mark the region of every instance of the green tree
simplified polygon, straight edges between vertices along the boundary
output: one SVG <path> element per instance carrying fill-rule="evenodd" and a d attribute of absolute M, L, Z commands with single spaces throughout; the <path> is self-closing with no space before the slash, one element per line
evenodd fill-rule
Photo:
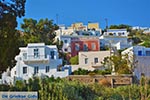
<path fill-rule="evenodd" d="M 115 73 L 116 72 L 119 74 L 131 74 L 132 72 L 131 68 L 130 67 L 131 64 L 129 60 L 128 61 L 128 56 L 121 57 L 123 56 L 120 54 L 117 55 L 114 55 L 110 57 L 106 57 L 102 63 L 105 68 L 107 69 L 106 72 L 107 73 L 108 72 L 109 74 L 111 69 L 112 70 L 113 65 L 115 69 Z"/>
<path fill-rule="evenodd" d="M 131 26 L 129 25 L 121 24 L 119 25 L 112 25 L 108 28 L 111 29 L 127 29 L 127 31 L 131 31 Z"/>
<path fill-rule="evenodd" d="M 73 57 L 71 57 L 70 62 L 72 65 L 77 65 L 79 63 L 78 59 L 78 55 L 77 55 Z"/>
<path fill-rule="evenodd" d="M 88 75 L 89 71 L 84 69 L 79 68 L 79 69 L 74 71 L 73 74 L 76 75 Z"/>
<path fill-rule="evenodd" d="M 29 19 L 24 19 L 23 22 L 25 23 L 21 24 L 21 28 L 23 29 L 24 35 L 22 38 L 22 42 L 23 41 L 25 45 L 29 43 L 38 42 L 43 42 L 47 44 L 52 44 L 54 43 L 54 39 L 56 35 L 55 30 L 57 30 L 59 27 L 55 24 L 53 24 L 53 20 L 48 20 L 47 18 L 45 19 L 41 19 L 38 21 L 31 18 Z"/>
<path fill-rule="evenodd" d="M 113 57 L 112 55 L 110 59 L 113 65 L 114 65 L 115 71 L 119 74 L 131 74 L 131 71 L 128 64 L 129 64 L 128 61 L 128 59 L 126 58 L 124 58 L 120 55 L 115 56 L 117 55 L 114 55 Z"/>
<path fill-rule="evenodd" d="M 4 71 L 9 67 L 15 66 L 14 65 L 14 58 L 19 51 L 18 49 L 19 47 L 19 38 L 20 36 L 18 32 L 15 28 L 17 27 L 17 23 L 16 19 L 17 17 L 21 17 L 24 16 L 25 12 L 25 4 L 26 0 L 9 0 L 9 3 L 8 0 L 1 0 L 0 3 L 0 59 L 1 57 L 0 62 L 0 74 Z"/>

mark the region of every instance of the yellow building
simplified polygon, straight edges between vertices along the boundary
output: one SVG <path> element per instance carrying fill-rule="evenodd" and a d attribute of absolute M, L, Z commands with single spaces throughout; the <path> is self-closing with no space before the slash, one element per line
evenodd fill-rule
<path fill-rule="evenodd" d="M 80 22 L 78 23 L 74 23 L 70 26 L 75 30 L 83 30 L 87 28 L 83 25 L 84 24 Z"/>
<path fill-rule="evenodd" d="M 99 29 L 99 23 L 88 23 L 88 29 L 95 29 L 95 30 Z"/>

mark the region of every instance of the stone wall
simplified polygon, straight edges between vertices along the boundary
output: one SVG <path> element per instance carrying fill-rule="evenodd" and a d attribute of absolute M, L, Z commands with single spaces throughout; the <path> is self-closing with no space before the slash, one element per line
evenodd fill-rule
<path fill-rule="evenodd" d="M 109 83 L 111 87 L 114 87 L 122 85 L 131 85 L 133 82 L 133 76 L 131 75 L 71 75 L 66 78 L 71 81 L 76 80 L 80 81 L 78 82 L 88 83 L 86 84 L 97 83 L 101 83 L 103 81 L 104 83 L 104 80 L 106 84 L 106 81 L 108 85 Z"/>

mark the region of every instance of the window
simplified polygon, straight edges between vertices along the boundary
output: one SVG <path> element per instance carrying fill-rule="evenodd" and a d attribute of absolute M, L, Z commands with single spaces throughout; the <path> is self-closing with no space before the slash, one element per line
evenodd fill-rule
<path fill-rule="evenodd" d="M 39 49 L 35 48 L 37 49 L 34 49 L 34 58 L 38 58 L 39 56 Z"/>
<path fill-rule="evenodd" d="M 121 36 L 122 33 L 118 33 L 118 36 Z"/>
<path fill-rule="evenodd" d="M 66 48 L 63 50 L 66 52 L 69 50 Z"/>
<path fill-rule="evenodd" d="M 79 44 L 77 42 L 75 45 L 75 50 L 78 51 L 80 50 Z"/>
<path fill-rule="evenodd" d="M 89 63 L 88 62 L 88 58 L 85 58 L 85 64 Z"/>
<path fill-rule="evenodd" d="M 98 63 L 98 58 L 94 58 L 94 63 Z"/>
<path fill-rule="evenodd" d="M 114 33 L 114 36 L 116 36 L 116 33 Z"/>
<path fill-rule="evenodd" d="M 39 70 L 39 68 L 40 67 L 36 66 L 34 68 L 34 74 L 37 74 Z"/>
<path fill-rule="evenodd" d="M 46 66 L 46 73 L 49 72 L 50 67 L 48 66 Z"/>
<path fill-rule="evenodd" d="M 69 41 L 65 40 L 64 39 L 64 43 L 67 43 Z"/>
<path fill-rule="evenodd" d="M 138 56 L 142 56 L 142 51 L 138 51 Z"/>
<path fill-rule="evenodd" d="M 15 76 L 16 75 L 16 71 L 14 71 Z"/>
<path fill-rule="evenodd" d="M 87 44 L 84 44 L 83 46 L 83 50 L 85 51 L 89 51 L 88 50 Z"/>
<path fill-rule="evenodd" d="M 50 52 L 51 58 L 52 59 L 54 59 L 54 54 L 55 56 L 54 51 L 52 51 Z"/>
<path fill-rule="evenodd" d="M 110 33 L 108 34 L 112 36 L 113 34 L 114 33 Z"/>
<path fill-rule="evenodd" d="M 27 72 L 27 67 L 23 67 L 23 74 L 26 74 Z"/>
<path fill-rule="evenodd" d="M 150 56 L 150 51 L 146 51 L 146 56 Z"/>
<path fill-rule="evenodd" d="M 23 53 L 23 58 L 26 59 L 27 59 L 27 53 Z"/>
<path fill-rule="evenodd" d="M 95 51 L 96 47 L 95 43 L 92 43 L 91 45 L 93 51 L 94 49 Z"/>

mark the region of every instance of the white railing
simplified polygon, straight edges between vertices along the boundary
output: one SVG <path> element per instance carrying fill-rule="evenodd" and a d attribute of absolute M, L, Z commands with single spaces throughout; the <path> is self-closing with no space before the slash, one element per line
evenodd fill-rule
<path fill-rule="evenodd" d="M 36 56 L 32 55 L 29 55 L 25 57 L 24 55 L 23 60 L 26 61 L 30 61 L 43 60 L 49 60 L 49 57 L 51 56 L 47 55 L 40 55 Z"/>

